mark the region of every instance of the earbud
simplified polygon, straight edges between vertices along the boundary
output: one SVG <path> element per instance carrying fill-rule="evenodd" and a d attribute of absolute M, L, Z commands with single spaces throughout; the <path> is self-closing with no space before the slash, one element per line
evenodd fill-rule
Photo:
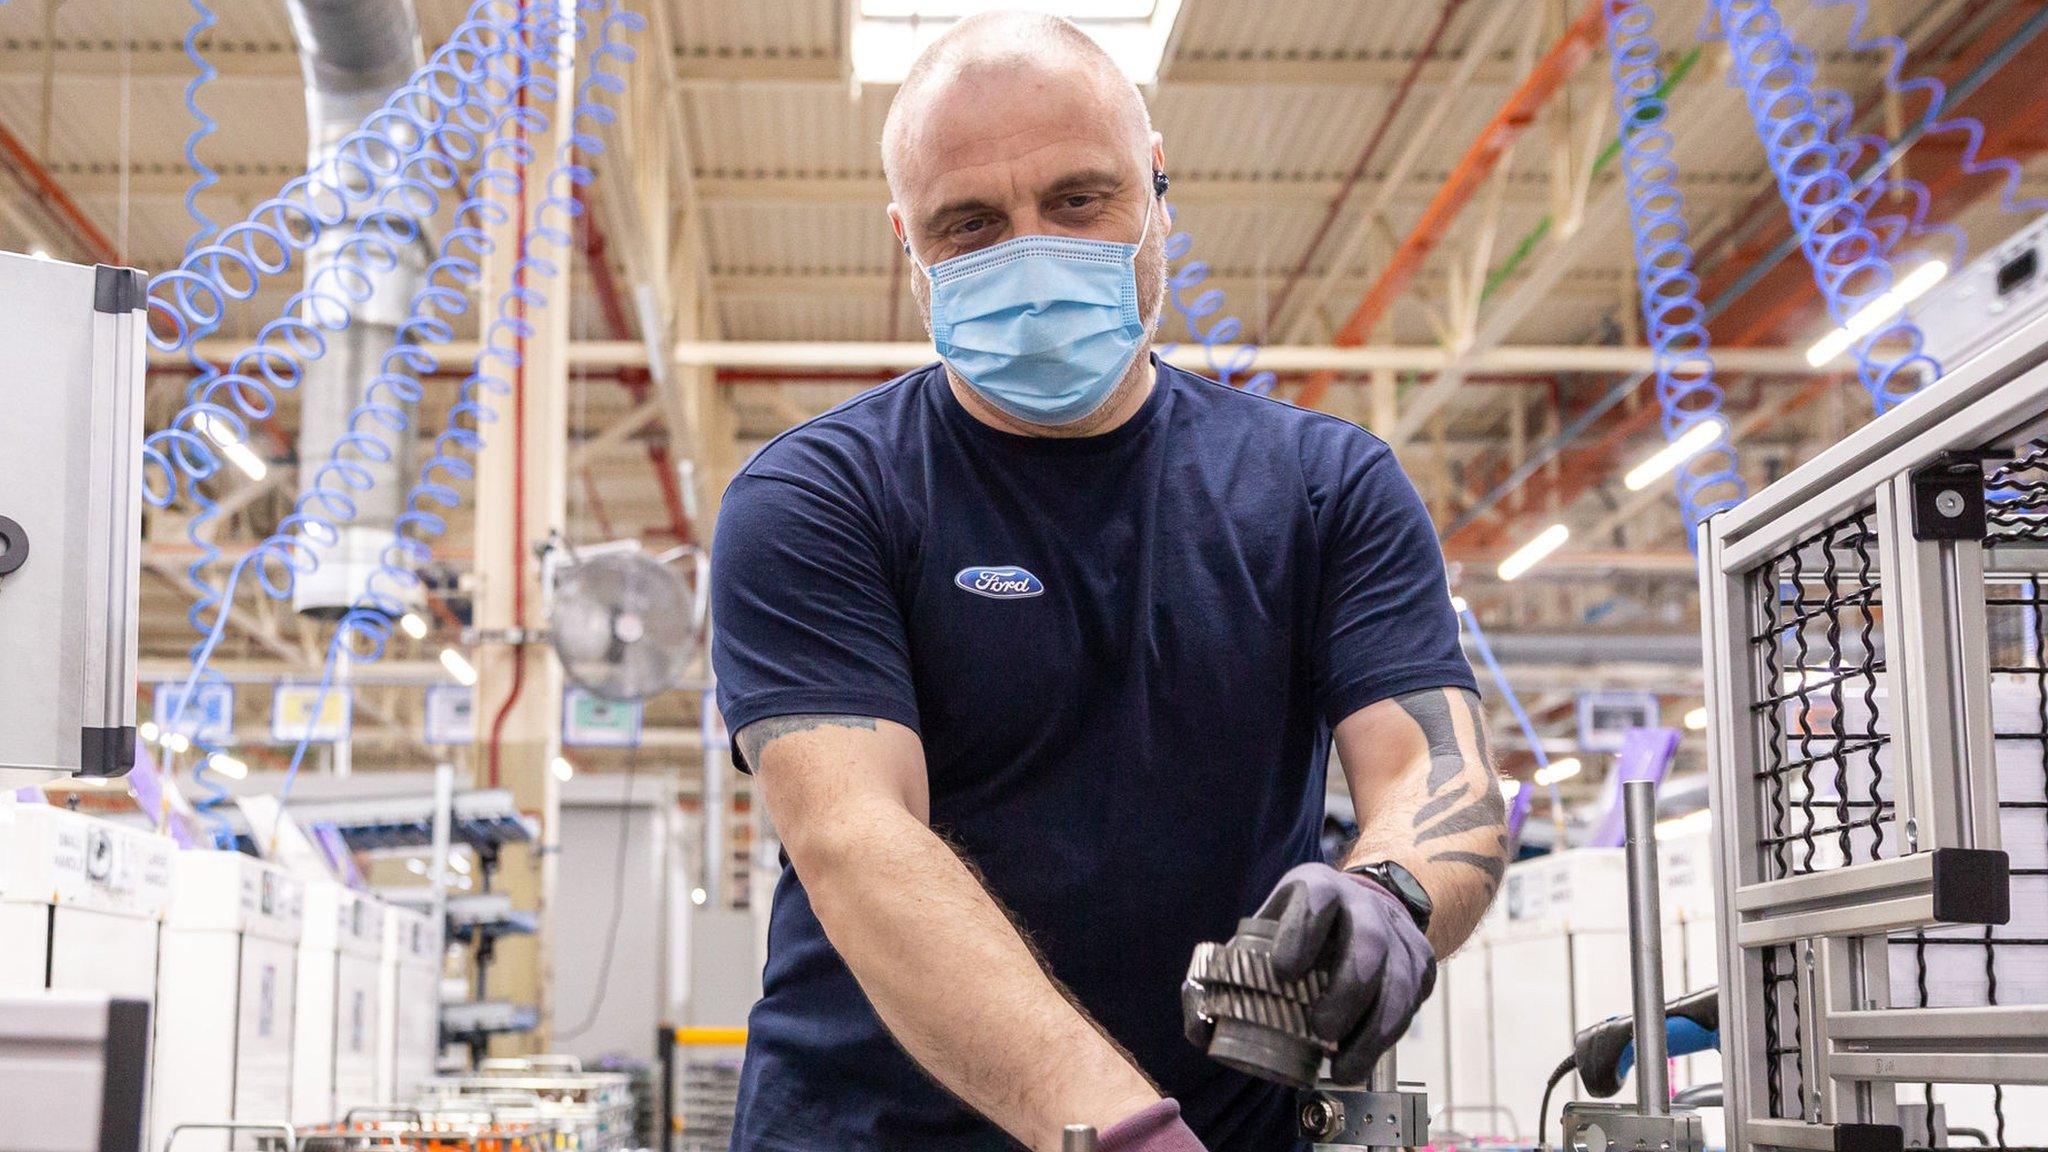
<path fill-rule="evenodd" d="M 1171 182 L 1165 173 L 1155 170 L 1153 174 L 1153 187 L 1156 197 L 1163 198 L 1167 192 Z"/>

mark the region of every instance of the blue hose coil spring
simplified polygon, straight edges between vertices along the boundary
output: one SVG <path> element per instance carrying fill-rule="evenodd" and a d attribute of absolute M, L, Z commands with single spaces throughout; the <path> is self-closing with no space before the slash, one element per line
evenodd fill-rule
<path fill-rule="evenodd" d="M 1967 247 L 1967 237 L 1959 227 L 1928 224 L 1931 196 L 1923 181 L 1911 177 L 1893 175 L 1881 161 L 1891 149 L 1891 143 L 1875 133 L 1854 131 L 1855 103 L 1845 91 L 1820 86 L 1814 52 L 1807 46 L 1794 44 L 1792 59 L 1801 83 L 1812 89 L 1830 138 L 1838 148 L 1837 162 L 1845 173 L 1864 173 L 1856 181 L 1856 198 L 1863 208 L 1865 223 L 1879 240 L 1881 249 L 1890 258 L 1905 241 L 1939 236 L 1947 245 L 1950 266 L 1959 264 Z M 1909 209 L 1903 212 L 1892 206 L 1901 199 L 1909 201 Z"/>
<path fill-rule="evenodd" d="M 196 124 L 185 142 L 184 155 L 193 179 L 184 197 L 184 207 L 195 228 L 186 248 L 187 253 L 216 233 L 217 227 L 200 206 L 199 197 L 218 182 L 217 172 L 204 161 L 199 152 L 201 143 L 218 129 L 217 121 L 203 109 L 199 102 L 200 91 L 219 74 L 199 49 L 199 38 L 218 24 L 217 15 L 201 0 L 188 0 L 195 17 L 183 41 L 184 52 L 196 71 L 184 90 L 184 101 Z"/>
<path fill-rule="evenodd" d="M 459 482 L 475 478 L 474 456 L 483 448 L 485 427 L 499 418 L 490 398 L 514 395 L 513 374 L 520 364 L 519 342 L 536 332 L 527 314 L 549 302 L 533 281 L 557 276 L 560 265 L 532 250 L 540 243 L 554 248 L 565 261 L 574 255 L 575 219 L 584 209 L 576 191 L 595 180 L 595 170 L 583 160 L 601 155 L 607 148 L 597 130 L 615 121 L 616 113 L 603 102 L 625 91 L 624 79 L 610 69 L 628 67 L 638 55 L 620 36 L 645 29 L 645 18 L 618 6 L 618 0 L 578 0 L 581 10 L 605 10 L 584 63 L 586 75 L 576 88 L 565 139 L 543 184 L 528 233 L 528 251 L 511 266 L 511 287 L 500 295 L 477 357 L 429 457 L 423 462 L 377 568 L 367 577 L 364 590 L 336 625 L 323 674 L 323 694 L 341 655 L 373 661 L 382 657 L 411 591 L 421 583 L 417 572 L 432 561 L 432 542 L 447 532 L 446 512 L 460 504 Z M 307 748 L 301 740 L 280 791 L 286 795 Z M 428 352 L 419 371 L 431 370 L 434 361 Z"/>
<path fill-rule="evenodd" d="M 202 89 L 218 75 L 200 50 L 199 39 L 218 24 L 217 14 L 201 0 L 189 0 L 194 16 L 182 45 L 195 73 L 184 89 L 184 103 L 194 122 L 183 151 L 193 178 L 182 201 L 194 228 L 184 249 L 187 255 L 214 236 L 219 228 L 201 206 L 200 197 L 218 182 L 217 174 L 199 153 L 203 141 L 217 130 L 217 122 L 198 101 Z M 195 487 L 192 492 L 195 511 L 186 524 L 186 537 L 196 548 L 195 558 L 187 568 L 187 578 L 195 594 L 187 619 L 197 629 L 208 619 L 219 599 L 220 590 L 209 572 L 219 552 L 211 543 L 216 506 L 207 494 Z M 230 833 L 226 821 L 217 811 L 228 799 L 225 789 L 216 782 L 202 777 L 207 793 L 197 808 L 208 820 L 217 843 Z M 194 384 L 202 387 L 217 374 L 217 368 L 194 348 L 186 352 Z M 182 700 L 172 710 L 173 714 L 183 713 Z M 196 642 L 190 654 L 198 653 Z M 209 676 L 208 683 L 221 679 Z"/>
<path fill-rule="evenodd" d="M 1704 422 L 1719 427 L 1719 436 L 1676 469 L 1676 491 L 1689 542 L 1696 548 L 1696 525 L 1713 513 L 1736 505 L 1747 493 L 1726 420 L 1720 414 L 1724 394 L 1715 382 L 1705 318 L 1673 152 L 1674 137 L 1666 126 L 1667 103 L 1660 95 L 1659 44 L 1654 35 L 1655 11 L 1646 0 L 1606 0 L 1607 36 L 1626 195 L 1633 238 L 1639 294 L 1648 337 L 1655 354 L 1655 380 L 1665 438 L 1674 441 Z"/>
<path fill-rule="evenodd" d="M 1980 156 L 1986 134 L 1981 120 L 1967 116 L 1940 117 L 1948 95 L 1947 85 L 1935 77 L 1924 76 L 1907 79 L 1902 75 L 1909 49 L 1902 38 L 1892 35 L 1867 35 L 1868 0 L 1811 0 L 1816 7 L 1824 9 L 1849 5 L 1853 10 L 1846 44 L 1855 52 L 1884 51 L 1888 63 L 1883 79 L 1885 89 L 1901 97 L 1918 92 L 1928 100 L 1918 126 L 1925 135 L 1953 132 L 1964 134 L 1957 168 L 1966 175 L 2000 174 L 2003 178 L 1999 201 L 2003 210 L 2009 213 L 2036 214 L 2048 209 L 2048 199 L 2021 197 L 2022 166 L 2009 158 Z"/>
<path fill-rule="evenodd" d="M 1168 302 L 1183 318 L 1190 336 L 1203 347 L 1206 365 L 1211 375 L 1220 383 L 1260 395 L 1270 394 L 1278 379 L 1272 371 L 1250 372 L 1258 356 L 1258 348 L 1248 343 L 1239 345 L 1235 354 L 1221 358 L 1224 346 L 1236 342 L 1244 327 L 1237 316 L 1221 316 L 1205 328 L 1202 323 L 1223 310 L 1226 296 L 1220 288 L 1210 287 L 1189 299 L 1183 294 L 1195 291 L 1207 278 L 1211 269 L 1205 260 L 1189 260 L 1169 274 L 1166 287 Z M 1193 237 L 1186 231 L 1171 232 L 1165 241 L 1164 254 L 1168 262 L 1183 260 L 1193 251 Z M 1174 206 L 1167 205 L 1170 224 L 1178 216 Z M 1177 345 L 1167 345 L 1159 351 L 1164 359 Z M 1235 378 L 1246 375 L 1240 383 Z"/>
<path fill-rule="evenodd" d="M 1793 226 L 1834 322 L 1839 326 L 1893 287 L 1896 275 L 1883 244 L 1866 221 L 1865 207 L 1843 162 L 1845 149 L 1831 134 L 1843 117 L 1839 95 L 1815 89 L 1810 63 L 1786 31 L 1771 0 L 1713 0 L 1714 8 L 1731 49 L 1734 79 L 1741 87 Z M 1923 351 L 1924 341 L 1918 326 L 1901 312 L 1858 340 L 1854 346 L 1859 377 L 1880 412 L 1898 403 L 1940 374 L 1939 365 Z"/>
<path fill-rule="evenodd" d="M 452 338 L 450 316 L 466 309 L 468 289 L 481 280 L 481 259 L 492 250 L 487 228 L 509 222 L 510 213 L 487 198 L 493 193 L 516 193 L 523 179 L 518 168 L 534 159 L 530 145 L 508 135 L 480 148 L 479 167 L 425 280 L 350 425 L 316 473 L 316 479 L 275 533 L 239 559 L 228 581 L 228 596 L 251 567 L 267 595 L 288 598 L 295 580 L 318 561 L 305 547 L 304 539 L 331 540 L 335 524 L 352 518 L 356 509 L 346 493 L 368 487 L 371 477 L 355 460 L 389 460 L 396 451 L 385 436 L 409 430 L 406 405 L 418 400 L 423 390 L 419 378 L 439 364 L 428 346 Z M 321 681 L 322 698 L 331 685 L 341 653 L 363 661 L 380 657 L 396 618 L 405 610 L 404 591 L 418 583 L 415 569 L 432 554 L 403 533 L 420 518 L 411 510 L 398 524 L 399 535 L 371 583 L 396 583 L 398 591 L 381 595 L 372 588 L 336 627 Z M 591 55 L 593 76 L 580 86 L 571 122 L 609 122 L 613 114 L 596 101 L 623 90 L 623 80 L 600 69 L 606 61 L 632 59 L 632 50 L 611 41 L 615 31 L 638 29 L 643 22 L 631 13 L 613 12 L 603 23 L 599 45 Z M 566 190 L 541 202 L 542 218 L 530 234 L 566 249 L 572 222 L 548 223 L 548 213 L 574 214 L 574 187 L 593 178 L 591 170 L 572 161 L 577 149 L 591 154 L 604 148 L 594 133 L 572 131 L 569 143 L 548 181 Z M 554 275 L 558 266 L 533 257 L 515 265 L 515 286 L 499 300 L 500 318 L 491 324 L 484 358 L 506 352 L 495 335 L 532 333 L 521 313 L 546 301 L 526 283 L 530 274 Z M 477 137 L 490 137 L 505 123 L 533 132 L 545 131 L 547 117 L 536 108 L 511 106 L 510 99 L 521 88 L 532 92 L 541 106 L 552 100 L 553 83 L 533 68 L 543 57 L 523 59 L 519 76 Z M 439 204 L 432 190 L 453 185 L 454 168 L 439 168 L 423 199 L 407 198 L 406 206 L 428 216 Z M 363 215 L 342 254 L 388 259 L 396 250 L 354 243 L 380 214 Z M 387 217 L 378 239 L 405 241 L 416 235 L 415 216 L 401 213 Z M 194 669 L 195 682 L 224 630 L 225 614 L 213 621 Z M 480 446 L 480 439 L 457 423 L 436 442 Z M 423 477 L 449 469 L 444 450 L 422 468 Z M 305 739 L 294 752 L 286 788 L 304 757 Z M 496 391 L 510 391 L 510 382 L 487 376 Z M 459 422 L 467 411 L 460 403 L 450 419 Z M 465 402 L 479 379 L 474 374 L 465 389 Z M 553 37 L 544 29 L 533 39 L 544 43 Z M 481 405 L 471 403 L 466 415 L 473 420 Z M 409 494 L 408 507 L 417 510 L 419 499 Z"/>
<path fill-rule="evenodd" d="M 288 302 L 281 317 L 264 326 L 255 342 L 229 362 L 229 372 L 193 380 L 185 409 L 145 445 L 145 498 L 161 507 L 183 491 L 208 507 L 200 482 L 218 472 L 221 460 L 203 434 L 208 426 L 245 439 L 249 422 L 268 417 L 276 406 L 271 387 L 294 387 L 303 376 L 303 362 L 325 351 L 324 332 L 344 328 L 370 288 L 362 269 L 394 263 L 400 246 L 420 239 L 420 220 L 438 204 L 436 190 L 454 184 L 458 162 L 484 154 L 482 140 L 501 123 L 518 84 L 493 83 L 487 75 L 508 52 L 545 59 L 545 46 L 547 26 L 492 16 L 493 0 L 479 0 L 467 21 L 424 69 L 344 143 L 341 163 L 295 181 L 213 242 L 195 248 L 178 270 L 160 275 L 152 285 L 153 345 L 192 352 L 198 339 L 218 325 L 229 300 L 246 298 L 262 275 L 277 274 L 326 230 L 353 220 L 333 263 Z M 259 578 L 270 595 L 288 597 L 298 557 L 297 531 L 323 542 L 337 536 L 331 522 L 305 512 L 309 499 L 324 513 L 354 515 L 346 491 L 366 487 L 369 474 L 348 455 L 389 458 L 390 449 L 363 428 L 391 426 L 394 408 L 403 418 L 404 389 L 380 377 L 349 421 L 351 433 L 341 438 L 279 534 L 294 538 L 283 549 L 257 546 Z M 194 652 L 194 669 L 171 717 L 173 727 L 223 630 L 235 583 L 251 558 L 244 557 L 219 595 L 203 595 L 192 616 L 204 636 Z M 215 804 L 225 795 L 201 758 L 194 774 Z M 195 570 L 220 554 L 197 524 L 191 534 L 203 550 Z M 461 289 L 430 281 L 422 294 L 461 299 Z M 378 202 L 364 211 L 350 205 L 374 194 Z M 448 239 L 460 245 L 469 235 L 459 231 Z"/>

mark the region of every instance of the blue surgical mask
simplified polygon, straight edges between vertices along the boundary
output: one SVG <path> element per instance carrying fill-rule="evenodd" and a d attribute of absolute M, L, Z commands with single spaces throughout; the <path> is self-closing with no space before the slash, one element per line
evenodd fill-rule
<path fill-rule="evenodd" d="M 1145 332 L 1139 312 L 1135 262 L 1155 208 L 1149 200 L 1137 245 L 1054 235 L 1024 235 L 926 268 L 930 283 L 930 319 L 936 351 L 981 397 L 1015 419 L 1043 426 L 1066 425 L 1085 418 L 1102 407 L 1131 365 Z"/>

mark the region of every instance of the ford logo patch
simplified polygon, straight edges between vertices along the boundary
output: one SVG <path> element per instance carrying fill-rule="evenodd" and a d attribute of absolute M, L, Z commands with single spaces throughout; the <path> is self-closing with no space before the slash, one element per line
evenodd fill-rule
<path fill-rule="evenodd" d="M 958 587 L 975 594 L 998 599 L 1018 599 L 1038 596 L 1044 592 L 1044 587 L 1037 577 L 1021 567 L 1011 566 L 997 567 L 976 566 L 963 569 L 954 578 Z"/>

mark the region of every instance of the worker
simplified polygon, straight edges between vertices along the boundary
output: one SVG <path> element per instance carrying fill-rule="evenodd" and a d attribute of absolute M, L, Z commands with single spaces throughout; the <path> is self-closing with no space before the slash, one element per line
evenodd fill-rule
<path fill-rule="evenodd" d="M 774 895 L 763 996 L 752 1010 L 732 1147 L 743 1152 L 1059 1149 L 1065 1125 L 1092 1124 L 1109 1152 L 1273 1152 L 1297 1147 L 1292 1093 L 1206 1058 L 1202 1020 L 1183 1021 L 1179 988 L 1193 950 L 1257 911 L 1283 920 L 1275 959 L 1284 976 L 1330 974 L 1311 1015 L 1339 1080 L 1357 1082 L 1402 1032 L 1433 984 L 1436 959 L 1466 938 L 1504 871 L 1503 809 L 1433 527 L 1387 445 L 1352 423 L 1201 379 L 1150 354 L 1164 295 L 1167 165 L 1140 93 L 1075 24 L 1040 14 L 996 13 L 962 19 L 923 51 L 894 97 L 881 138 L 895 242 L 939 358 L 774 439 L 741 468 L 724 498 L 712 553 L 717 699 L 789 861 Z M 1320 862 L 1318 843 L 1332 736 L 1362 821 L 1346 872 Z"/>

